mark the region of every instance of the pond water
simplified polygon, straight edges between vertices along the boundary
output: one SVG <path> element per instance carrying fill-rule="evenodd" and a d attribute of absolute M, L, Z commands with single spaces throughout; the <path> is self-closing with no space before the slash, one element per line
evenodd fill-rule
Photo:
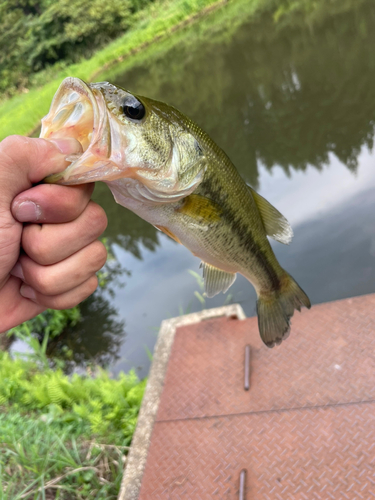
<path fill-rule="evenodd" d="M 243 177 L 286 216 L 292 225 L 295 235 L 291 245 L 272 244 L 278 259 L 308 294 L 313 304 L 375 292 L 375 156 L 373 147 L 375 119 L 375 4 L 371 1 L 322 2 L 320 7 L 280 15 L 265 11 L 254 16 L 246 5 L 232 3 L 180 33 L 124 73 L 118 67 L 102 77 L 139 94 L 168 102 L 187 114 L 209 133 L 230 157 Z M 98 183 L 94 198 L 108 211 L 109 223 L 106 235 L 117 260 L 117 268 L 112 271 L 119 278 L 109 284 L 113 291 L 112 297 L 107 291 L 98 294 L 83 307 L 84 321 L 72 338 L 77 360 L 91 358 L 109 364 L 113 373 L 135 367 L 141 377 L 147 373 L 160 322 L 165 318 L 201 309 L 202 305 L 193 292 L 201 290 L 189 270 L 199 271 L 200 261 L 179 245 L 136 216 L 114 202 L 106 186 Z M 240 275 L 230 291 L 230 301 L 240 303 L 248 317 L 255 314 L 255 291 Z M 206 299 L 206 308 L 223 305 L 227 297 L 221 294 L 212 299 Z"/>

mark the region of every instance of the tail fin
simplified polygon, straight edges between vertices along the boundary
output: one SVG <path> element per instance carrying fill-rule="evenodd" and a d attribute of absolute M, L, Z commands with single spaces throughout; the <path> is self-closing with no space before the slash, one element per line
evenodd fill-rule
<path fill-rule="evenodd" d="M 286 273 L 283 279 L 283 283 L 280 290 L 271 294 L 259 294 L 257 303 L 258 325 L 261 338 L 265 344 L 269 347 L 280 344 L 283 339 L 287 338 L 290 332 L 290 319 L 293 315 L 296 308 L 299 312 L 302 306 L 309 308 L 311 307 L 310 301 L 305 293 L 294 280 L 291 276 Z"/>

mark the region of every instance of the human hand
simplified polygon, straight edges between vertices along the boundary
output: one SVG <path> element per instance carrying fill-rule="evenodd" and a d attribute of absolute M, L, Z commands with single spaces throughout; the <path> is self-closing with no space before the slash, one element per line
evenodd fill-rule
<path fill-rule="evenodd" d="M 53 141 L 15 136 L 11 136 L 0 142 L 0 333 L 5 331 L 37 315 L 47 308 L 64 309 L 73 307 L 94 292 L 98 282 L 95 274 L 105 263 L 107 254 L 104 245 L 96 240 L 104 230 L 107 223 L 106 215 L 101 207 L 90 200 L 94 185 L 90 184 L 72 187 L 44 184 L 33 186 L 49 174 L 61 172 L 67 167 L 66 156 L 81 152 L 81 145 L 74 139 L 57 139 Z"/>

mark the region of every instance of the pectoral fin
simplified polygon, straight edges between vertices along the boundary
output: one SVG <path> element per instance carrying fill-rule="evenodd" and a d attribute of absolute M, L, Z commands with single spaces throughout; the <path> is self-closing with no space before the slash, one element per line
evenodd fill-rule
<path fill-rule="evenodd" d="M 230 287 L 234 282 L 236 278 L 236 273 L 229 273 L 204 262 L 202 262 L 200 267 L 203 267 L 203 275 L 205 290 L 207 297 L 211 298 L 221 292 L 225 293 Z"/>
<path fill-rule="evenodd" d="M 183 214 L 187 215 L 192 218 L 199 222 L 206 223 L 219 222 L 221 218 L 222 211 L 220 206 L 212 200 L 196 194 L 192 194 L 183 199 L 183 204 L 176 211 Z"/>
<path fill-rule="evenodd" d="M 255 191 L 249 186 L 248 186 L 251 193 L 260 213 L 267 235 L 276 240 L 284 244 L 289 244 L 293 237 L 293 230 L 285 217 L 264 198 Z"/>
<path fill-rule="evenodd" d="M 167 228 L 163 226 L 157 225 L 155 225 L 156 228 L 164 233 L 174 240 L 178 243 L 181 244 L 181 242 L 176 235 L 175 235 Z"/>

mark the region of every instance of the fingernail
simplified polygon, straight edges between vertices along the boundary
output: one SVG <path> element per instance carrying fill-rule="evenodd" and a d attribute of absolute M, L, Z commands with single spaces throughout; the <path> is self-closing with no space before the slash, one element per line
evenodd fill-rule
<path fill-rule="evenodd" d="M 21 264 L 19 263 L 21 262 L 17 262 L 13 268 L 10 272 L 10 274 L 14 276 L 23 280 L 24 282 L 24 276 Z"/>
<path fill-rule="evenodd" d="M 29 201 L 24 201 L 20 203 L 13 208 L 13 213 L 16 219 L 20 222 L 32 222 L 40 220 L 42 214 L 41 207 L 33 202 L 28 200 Z"/>
<path fill-rule="evenodd" d="M 70 154 L 82 152 L 82 145 L 76 139 L 72 138 L 68 138 L 64 139 L 51 139 L 50 142 L 54 143 L 63 154 Z"/>
<path fill-rule="evenodd" d="M 32 300 L 36 300 L 36 294 L 34 290 L 28 285 L 22 285 L 20 289 L 20 294 L 24 297 Z"/>

